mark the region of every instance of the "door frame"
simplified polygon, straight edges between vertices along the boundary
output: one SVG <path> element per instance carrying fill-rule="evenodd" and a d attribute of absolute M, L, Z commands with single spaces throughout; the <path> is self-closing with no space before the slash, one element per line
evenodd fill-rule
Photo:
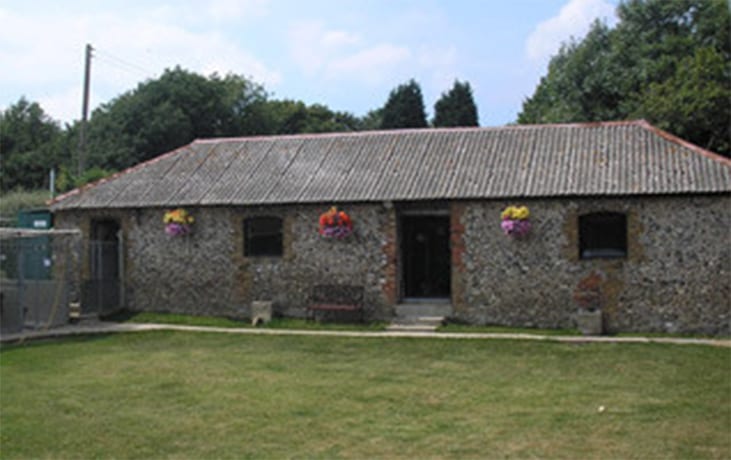
<path fill-rule="evenodd" d="M 126 302 L 124 289 L 125 283 L 124 250 L 124 237 L 121 219 L 106 216 L 98 218 L 93 217 L 89 220 L 88 247 L 87 251 L 88 263 L 88 279 L 84 280 L 82 290 L 82 314 L 96 314 L 100 316 L 120 310 L 126 306 Z"/>
<path fill-rule="evenodd" d="M 397 213 L 398 268 L 399 303 L 451 303 L 452 289 L 451 283 L 452 273 L 452 266 L 451 255 L 452 251 L 451 242 L 451 225 L 450 221 L 451 213 L 448 207 L 438 205 L 434 205 L 430 208 L 423 207 L 399 209 Z M 406 285 L 407 279 L 405 257 L 406 245 L 404 241 L 405 233 L 405 221 L 411 218 L 420 218 L 418 217 L 447 219 L 445 236 L 449 255 L 447 259 L 447 291 L 446 295 L 434 296 L 411 296 L 407 295 L 408 290 Z"/>

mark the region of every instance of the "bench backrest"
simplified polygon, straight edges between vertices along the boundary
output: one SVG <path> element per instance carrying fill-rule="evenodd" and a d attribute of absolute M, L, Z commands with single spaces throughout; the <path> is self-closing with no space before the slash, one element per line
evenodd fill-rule
<path fill-rule="evenodd" d="M 311 303 L 333 303 L 359 305 L 363 305 L 364 290 L 363 286 L 351 285 L 314 285 L 312 292 Z"/>

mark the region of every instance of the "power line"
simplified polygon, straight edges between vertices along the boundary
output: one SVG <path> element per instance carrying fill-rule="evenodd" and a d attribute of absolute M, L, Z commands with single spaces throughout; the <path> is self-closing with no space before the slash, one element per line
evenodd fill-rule
<path fill-rule="evenodd" d="M 139 74 L 145 76 L 155 75 L 156 74 L 143 66 L 125 59 L 121 58 L 106 51 L 95 48 L 96 53 L 96 57 L 109 64 L 127 72 Z"/>

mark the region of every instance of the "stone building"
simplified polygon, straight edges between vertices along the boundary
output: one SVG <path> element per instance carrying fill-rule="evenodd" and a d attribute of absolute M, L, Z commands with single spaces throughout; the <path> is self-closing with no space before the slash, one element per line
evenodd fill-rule
<path fill-rule="evenodd" d="M 731 162 L 640 121 L 457 129 L 435 129 L 200 140 L 58 198 L 52 204 L 56 228 L 80 228 L 86 244 L 78 277 L 82 303 L 94 302 L 84 286 L 107 280 L 120 289 L 100 295 L 132 310 L 177 312 L 248 318 L 253 300 L 272 300 L 277 314 L 304 317 L 314 285 L 348 285 L 362 288 L 366 319 L 390 319 L 401 305 L 440 305 L 445 315 L 471 323 L 544 328 L 572 328 L 579 307 L 599 307 L 607 331 L 660 331 L 729 334 L 731 286 Z M 318 231 L 319 217 L 335 204 L 352 218 L 353 233 L 343 238 L 325 238 Z M 526 235 L 505 234 L 501 215 L 508 206 L 527 206 L 531 228 Z M 165 233 L 164 214 L 179 207 L 194 217 L 190 234 L 171 236 Z M 114 244 L 119 250 L 92 250 L 100 243 Z M 582 288 L 590 290 L 588 306 Z"/>

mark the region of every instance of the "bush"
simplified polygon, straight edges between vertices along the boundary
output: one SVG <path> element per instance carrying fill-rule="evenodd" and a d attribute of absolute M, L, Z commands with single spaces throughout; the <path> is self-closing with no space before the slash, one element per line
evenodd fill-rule
<path fill-rule="evenodd" d="M 50 197 L 49 191 L 45 190 L 35 190 L 31 191 L 17 190 L 0 195 L 0 226 L 15 226 L 18 212 L 22 210 L 30 209 L 47 208 L 46 202 Z"/>

